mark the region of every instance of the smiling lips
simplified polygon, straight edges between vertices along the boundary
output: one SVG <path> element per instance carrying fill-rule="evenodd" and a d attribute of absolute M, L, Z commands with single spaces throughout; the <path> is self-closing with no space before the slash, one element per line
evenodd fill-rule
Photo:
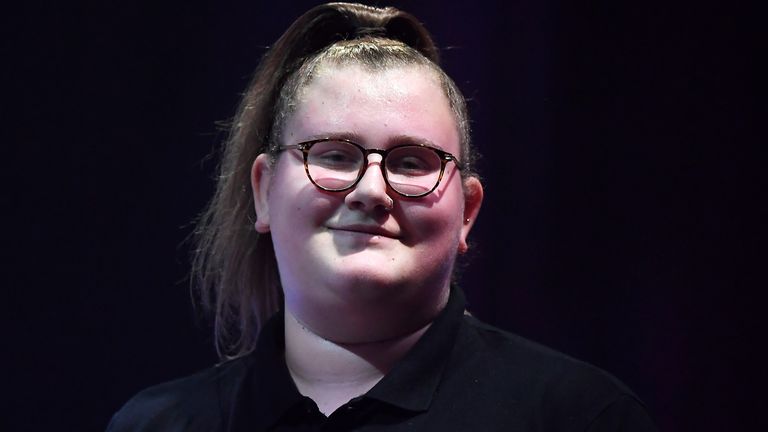
<path fill-rule="evenodd" d="M 329 226 L 328 229 L 334 231 L 342 231 L 379 236 L 386 237 L 395 239 L 399 238 L 399 234 L 384 228 L 378 225 L 354 224 L 349 225 L 333 226 Z"/>

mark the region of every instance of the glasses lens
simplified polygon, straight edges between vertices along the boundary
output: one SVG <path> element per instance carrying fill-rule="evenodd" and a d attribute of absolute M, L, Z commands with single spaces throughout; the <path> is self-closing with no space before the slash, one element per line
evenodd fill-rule
<path fill-rule="evenodd" d="M 397 192 L 408 195 L 422 195 L 432 190 L 438 181 L 442 164 L 439 156 L 436 152 L 429 148 L 418 146 L 406 146 L 395 148 L 389 153 L 385 162 L 389 184 Z"/>
<path fill-rule="evenodd" d="M 313 144 L 308 153 L 307 161 L 310 178 L 320 187 L 330 190 L 342 190 L 352 185 L 356 181 L 363 164 L 363 153 L 354 145 L 341 141 L 322 141 Z"/>

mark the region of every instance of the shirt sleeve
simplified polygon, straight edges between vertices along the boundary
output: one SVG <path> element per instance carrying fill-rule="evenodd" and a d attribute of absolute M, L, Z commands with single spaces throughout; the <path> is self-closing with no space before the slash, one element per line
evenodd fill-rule
<path fill-rule="evenodd" d="M 207 393 L 199 394 L 193 391 L 179 395 L 174 386 L 166 385 L 148 389 L 136 395 L 123 406 L 112 418 L 106 430 L 108 432 L 148 432 L 152 431 L 175 432 L 213 432 L 221 430 L 221 423 L 218 413 L 218 402 L 209 398 Z"/>
<path fill-rule="evenodd" d="M 658 429 L 643 404 L 630 395 L 622 395 L 604 409 L 585 430 L 589 432 L 657 432 Z"/>

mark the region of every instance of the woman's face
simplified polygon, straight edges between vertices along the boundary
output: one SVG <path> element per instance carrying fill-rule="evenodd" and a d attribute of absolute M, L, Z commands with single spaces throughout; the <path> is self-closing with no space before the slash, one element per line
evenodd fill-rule
<path fill-rule="evenodd" d="M 421 198 L 405 198 L 388 189 L 379 167 L 380 155 L 369 155 L 365 175 L 353 189 L 342 192 L 321 191 L 311 183 L 304 170 L 302 154 L 299 150 L 286 150 L 280 154 L 274 166 L 269 166 L 267 155 L 261 155 L 254 164 L 252 177 L 259 231 L 271 233 L 288 311 L 304 325 L 325 338 L 339 342 L 357 342 L 386 339 L 419 328 L 433 319 L 446 303 L 453 265 L 457 252 L 466 248 L 466 239 L 480 205 L 482 189 L 477 179 L 469 178 L 464 186 L 458 169 L 452 162 L 447 165 L 445 174 L 435 192 Z M 374 72 L 354 66 L 323 66 L 298 98 L 298 105 L 283 129 L 283 146 L 318 138 L 335 137 L 351 139 L 366 148 L 386 149 L 399 144 L 426 143 L 456 155 L 461 155 L 457 123 L 434 73 L 422 67 L 406 67 Z"/>

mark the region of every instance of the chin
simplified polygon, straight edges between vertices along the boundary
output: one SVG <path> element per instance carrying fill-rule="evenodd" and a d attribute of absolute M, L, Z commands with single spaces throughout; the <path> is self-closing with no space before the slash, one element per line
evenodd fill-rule
<path fill-rule="evenodd" d="M 339 343 L 358 343 L 384 340 L 413 332 L 431 321 L 441 309 L 446 299 L 447 283 L 438 283 L 421 279 L 422 275 L 415 269 L 403 276 L 403 271 L 392 268 L 382 270 L 382 266 L 348 267 L 343 270 L 337 269 L 325 274 L 333 277 L 317 279 L 310 291 L 287 293 L 286 306 L 306 325 L 323 338 Z"/>
<path fill-rule="evenodd" d="M 381 267 L 376 268 L 354 269 L 348 268 L 341 272 L 336 273 L 332 287 L 341 298 L 347 298 L 351 300 L 374 301 L 380 301 L 383 299 L 391 299 L 394 294 L 402 294 L 407 279 L 402 276 L 402 273 L 398 274 L 390 271 L 382 271 Z"/>

